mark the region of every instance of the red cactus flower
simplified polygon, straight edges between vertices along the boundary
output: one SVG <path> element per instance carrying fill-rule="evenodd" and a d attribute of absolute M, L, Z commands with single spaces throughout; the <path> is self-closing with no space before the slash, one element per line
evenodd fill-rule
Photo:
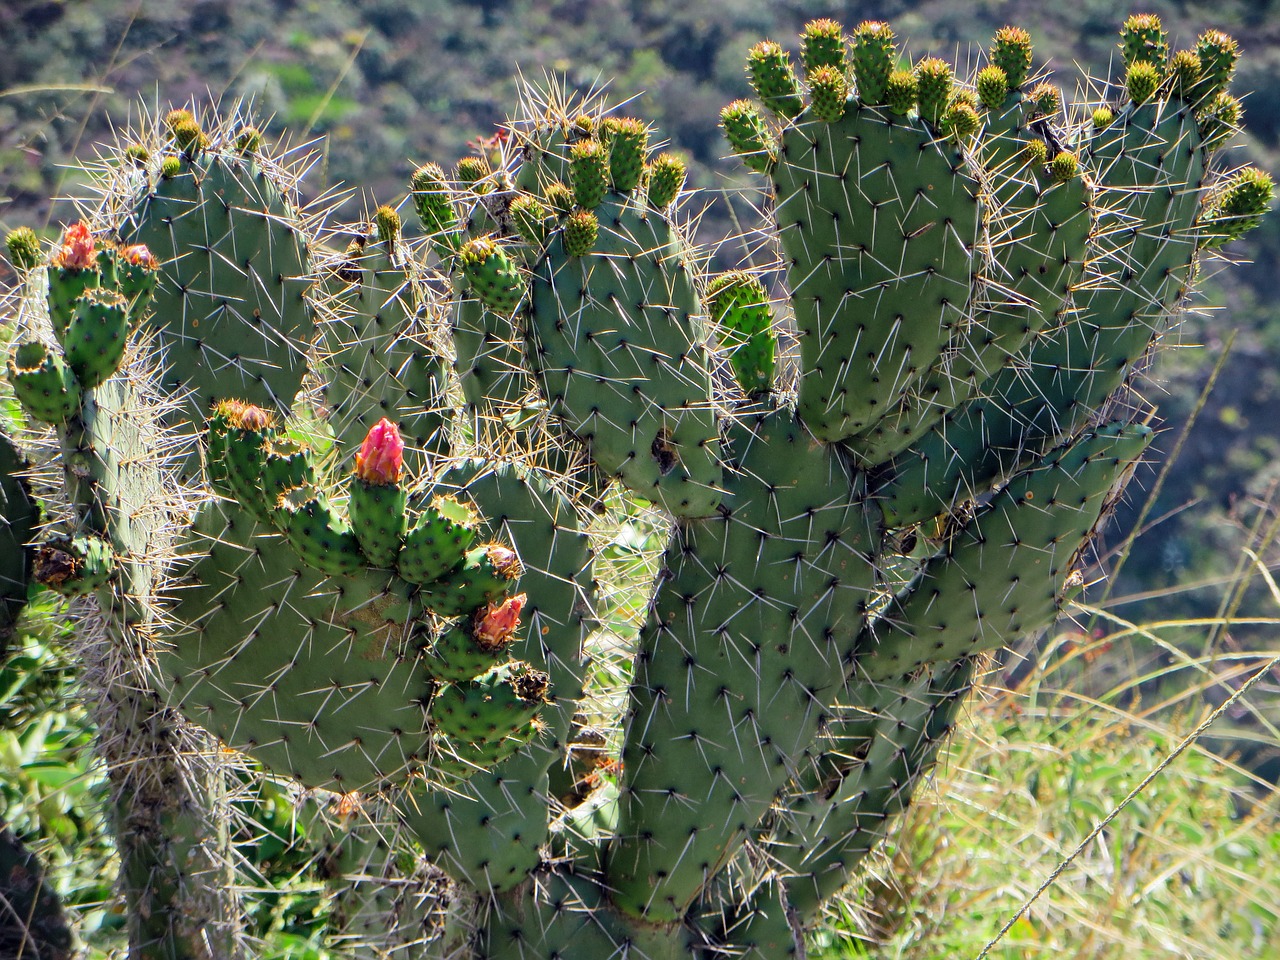
<path fill-rule="evenodd" d="M 488 649 L 496 649 L 505 645 L 520 623 L 520 614 L 527 600 L 527 594 L 520 594 L 498 603 L 489 604 L 477 611 L 473 621 L 473 635 L 480 647 Z"/>
<path fill-rule="evenodd" d="M 357 454 L 355 470 L 356 476 L 368 483 L 378 485 L 393 485 L 399 483 L 403 465 L 404 443 L 395 424 L 383 417 L 370 430 Z"/>
<path fill-rule="evenodd" d="M 118 253 L 118 257 L 126 263 L 134 266 L 138 266 L 151 270 L 158 269 L 159 261 L 144 244 L 137 244 L 121 248 Z"/>
<path fill-rule="evenodd" d="M 54 266 L 66 269 L 92 269 L 95 265 L 95 240 L 85 222 L 78 222 L 66 228 L 60 249 L 54 256 L 52 262 Z"/>

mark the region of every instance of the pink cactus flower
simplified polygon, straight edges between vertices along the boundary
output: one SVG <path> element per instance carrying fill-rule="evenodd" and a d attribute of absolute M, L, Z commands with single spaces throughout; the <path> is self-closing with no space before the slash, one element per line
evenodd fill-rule
<path fill-rule="evenodd" d="M 489 604 L 477 611 L 473 621 L 473 635 L 478 644 L 484 649 L 498 649 L 505 645 L 520 623 L 520 614 L 527 601 L 526 593 L 507 598 L 500 603 Z"/>
<path fill-rule="evenodd" d="M 367 483 L 377 485 L 395 485 L 400 481 L 403 465 L 404 443 L 395 424 L 384 417 L 371 428 L 356 456 L 355 475 Z"/>
<path fill-rule="evenodd" d="M 139 266 L 149 270 L 159 269 L 159 261 L 144 244 L 137 244 L 121 248 L 118 253 L 118 257 L 126 263 L 133 266 Z"/>
<path fill-rule="evenodd" d="M 77 222 L 66 229 L 60 249 L 53 258 L 53 265 L 65 269 L 91 269 L 95 267 L 95 240 L 85 222 Z"/>

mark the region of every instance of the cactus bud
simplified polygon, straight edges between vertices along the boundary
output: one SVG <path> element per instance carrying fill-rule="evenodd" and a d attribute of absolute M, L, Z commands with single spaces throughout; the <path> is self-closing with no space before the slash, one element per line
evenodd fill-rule
<path fill-rule="evenodd" d="M 762 41 L 749 49 L 747 61 L 747 71 L 750 84 L 764 106 L 783 117 L 794 118 L 802 112 L 804 105 L 799 93 L 799 87 L 789 58 L 781 46 L 772 41 Z"/>
<path fill-rule="evenodd" d="M 144 168 L 150 159 L 150 152 L 147 147 L 139 143 L 134 143 L 127 146 L 123 152 L 123 158 L 126 162 L 139 169 Z"/>
<path fill-rule="evenodd" d="M 160 174 L 163 179 L 172 179 L 178 176 L 181 172 L 181 162 L 179 158 L 174 156 L 167 156 L 162 160 Z"/>
<path fill-rule="evenodd" d="M 594 210 L 603 199 L 608 187 L 608 168 L 609 160 L 607 152 L 602 144 L 595 140 L 583 140 L 573 145 L 570 151 L 570 179 L 577 205 L 588 210 Z"/>
<path fill-rule="evenodd" d="M 1152 14 L 1136 14 L 1131 16 L 1124 22 L 1121 32 L 1121 47 L 1126 68 L 1138 62 L 1147 62 L 1163 70 L 1168 58 L 1168 42 L 1159 17 Z"/>
<path fill-rule="evenodd" d="M 809 81 L 811 100 L 811 113 L 814 119 L 829 123 L 837 122 L 843 117 L 848 91 L 848 81 L 843 73 L 829 66 L 820 66 L 809 73 Z"/>
<path fill-rule="evenodd" d="M 400 486 L 405 446 L 396 425 L 384 417 L 370 429 L 356 457 L 353 481 L 350 486 L 348 510 L 354 533 L 362 552 L 374 567 L 393 568 L 404 541 L 407 512 L 406 493 Z"/>
<path fill-rule="evenodd" d="M 1206 146 L 1213 148 L 1221 145 L 1239 130 L 1242 119 L 1242 106 L 1239 100 L 1225 91 L 1221 91 L 1212 98 L 1195 114 Z"/>
<path fill-rule="evenodd" d="M 843 74 L 846 68 L 846 54 L 842 25 L 833 20 L 824 18 L 811 21 L 804 26 L 801 36 L 801 56 L 807 80 L 812 84 L 814 72 L 825 67 Z"/>
<path fill-rule="evenodd" d="M 1001 67 L 993 65 L 983 68 L 976 77 L 976 89 L 982 105 L 985 109 L 993 111 L 1001 108 L 1008 94 L 1010 86 L 1007 75 Z"/>
<path fill-rule="evenodd" d="M 257 127 L 247 126 L 241 129 L 236 139 L 236 149 L 242 154 L 252 154 L 257 152 L 261 149 L 263 141 L 262 133 Z"/>
<path fill-rule="evenodd" d="M 566 184 L 557 180 L 547 185 L 543 191 L 543 196 L 549 207 L 559 215 L 567 214 L 572 208 L 574 203 L 573 191 Z"/>
<path fill-rule="evenodd" d="M 776 142 L 767 127 L 755 104 L 746 100 L 736 100 L 721 111 L 721 123 L 733 151 L 749 168 L 766 174 L 775 162 Z"/>
<path fill-rule="evenodd" d="M 1064 182 L 1074 179 L 1078 175 L 1079 167 L 1077 156 L 1070 152 L 1062 152 L 1055 156 L 1049 165 L 1049 172 L 1055 181 Z"/>
<path fill-rule="evenodd" d="M 488 238 L 477 238 L 466 243 L 459 252 L 461 270 L 475 296 L 490 309 L 501 316 L 512 316 L 524 295 L 525 281 L 517 266 L 500 245 Z"/>
<path fill-rule="evenodd" d="M 1114 120 L 1114 111 L 1109 107 L 1104 105 L 1094 110 L 1091 118 L 1094 128 L 1098 130 L 1106 129 Z"/>
<path fill-rule="evenodd" d="M 1004 71 L 1009 90 L 1019 89 L 1029 73 L 1032 62 L 1032 46 L 1030 36 L 1023 28 L 1012 26 L 1004 26 L 996 32 L 990 52 L 990 62 Z"/>
<path fill-rule="evenodd" d="M 1199 59 L 1193 51 L 1182 50 L 1176 53 L 1169 63 L 1171 95 L 1192 103 L 1198 93 L 1201 76 Z"/>
<path fill-rule="evenodd" d="M 917 96 L 917 81 L 913 72 L 906 70 L 896 70 L 890 75 L 886 88 L 885 98 L 890 111 L 895 114 L 905 116 L 915 107 Z"/>
<path fill-rule="evenodd" d="M 1203 246 L 1217 247 L 1240 237 L 1257 226 L 1270 208 L 1274 193 L 1274 184 L 1270 175 L 1256 168 L 1244 168 L 1234 174 L 1214 192 L 1207 202 L 1200 224 Z"/>
<path fill-rule="evenodd" d="M 1198 99 L 1205 99 L 1225 90 L 1229 84 L 1239 56 L 1239 47 L 1234 39 L 1221 31 L 1211 30 L 1199 36 L 1196 46 L 1196 53 L 1200 68 L 1201 80 L 1197 90 Z"/>
<path fill-rule="evenodd" d="M 477 155 L 460 158 L 456 168 L 456 178 L 460 183 L 478 193 L 488 193 L 488 188 L 483 182 L 491 173 L 491 167 L 487 157 Z"/>
<path fill-rule="evenodd" d="M 1025 144 L 1023 151 L 1028 166 L 1034 170 L 1040 170 L 1048 161 L 1048 144 L 1042 139 L 1032 139 Z"/>
<path fill-rule="evenodd" d="M 687 174 L 686 162 L 674 153 L 663 153 L 653 160 L 649 167 L 648 201 L 654 207 L 660 210 L 669 206 L 684 187 Z"/>
<path fill-rule="evenodd" d="M 386 205 L 378 207 L 373 217 L 373 225 L 380 240 L 386 245 L 388 249 L 393 251 L 401 234 L 402 224 L 401 217 L 393 207 Z"/>
<path fill-rule="evenodd" d="M 629 191 L 635 188 L 640 181 L 648 148 L 649 130 L 643 122 L 634 118 L 611 118 L 609 125 L 609 170 L 614 188 L 619 191 Z"/>
<path fill-rule="evenodd" d="M 938 125 L 950 101 L 953 87 L 953 75 L 951 65 L 939 58 L 929 57 L 920 61 L 915 67 L 920 113 L 921 117 L 934 126 Z"/>
<path fill-rule="evenodd" d="M 1160 73 L 1157 67 L 1146 61 L 1137 61 L 1129 66 L 1126 73 L 1125 86 L 1132 102 L 1136 105 L 1142 105 L 1154 96 L 1159 86 L 1160 80 Z"/>
<path fill-rule="evenodd" d="M 175 144 L 184 156 L 193 158 L 208 145 L 208 138 L 194 119 L 189 117 L 171 125 L 171 134 Z"/>
<path fill-rule="evenodd" d="M 974 106 L 966 100 L 956 99 L 948 108 L 941 119 L 940 127 L 943 132 L 957 142 L 962 142 L 973 135 L 979 128 L 981 121 Z"/>
<path fill-rule="evenodd" d="M 442 168 L 432 162 L 419 167 L 411 177 L 410 186 L 412 198 L 420 223 L 442 259 L 455 252 L 461 241 L 456 214 L 451 201 L 451 193 Z"/>
<path fill-rule="evenodd" d="M 897 58 L 894 42 L 894 33 L 888 24 L 880 21 L 864 21 L 853 31 L 852 58 L 858 98 L 865 105 L 873 106 L 884 104 L 887 84 Z"/>
<path fill-rule="evenodd" d="M 1027 93 L 1027 99 L 1032 102 L 1039 113 L 1049 116 L 1053 116 L 1059 113 L 1062 105 L 1062 94 L 1058 87 L 1046 82 L 1038 84 Z"/>
<path fill-rule="evenodd" d="M 393 485 L 399 483 L 403 467 L 404 443 L 396 424 L 384 417 L 370 429 L 356 457 L 355 475 L 367 483 L 377 485 Z"/>
<path fill-rule="evenodd" d="M 24 273 L 30 270 L 39 263 L 41 256 L 39 239 L 33 230 L 28 227 L 18 227 L 10 232 L 6 238 L 6 245 L 10 261 L 19 272 Z"/>
<path fill-rule="evenodd" d="M 595 212 L 588 210 L 577 210 L 569 216 L 564 229 L 564 246 L 566 254 L 571 257 L 585 256 L 593 250 L 598 237 L 599 224 Z"/>
<path fill-rule="evenodd" d="M 546 243 L 548 213 L 546 207 L 534 196 L 526 194 L 515 198 L 510 207 L 510 213 L 518 234 L 524 242 L 536 247 L 541 247 Z"/>

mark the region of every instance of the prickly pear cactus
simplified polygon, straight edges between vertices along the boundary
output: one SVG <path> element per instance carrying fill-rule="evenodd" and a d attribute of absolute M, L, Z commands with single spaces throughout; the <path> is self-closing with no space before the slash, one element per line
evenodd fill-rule
<path fill-rule="evenodd" d="M 891 26 L 813 21 L 801 37 L 801 72 L 772 41 L 749 50 L 746 70 L 755 95 L 724 108 L 722 130 L 764 194 L 782 270 L 711 275 L 683 225 L 684 162 L 652 150 L 648 124 L 563 95 L 531 92 L 494 154 L 416 171 L 407 198 L 427 236 L 411 243 L 396 207 L 380 207 L 369 224 L 321 228 L 255 130 L 236 123 L 211 128 L 179 110 L 109 166 L 104 203 L 68 230 L 53 253 L 29 255 L 8 376 L 36 428 L 24 437 L 44 469 L 56 528 L 38 549 L 36 579 L 96 604 L 104 689 L 131 692 L 131 719 L 104 751 L 114 765 L 169 770 L 161 739 L 201 729 L 305 787 L 364 797 L 450 877 L 456 904 L 422 929 L 422 956 L 525 958 L 803 956 L 804 938 L 925 777 L 988 651 L 1049 624 L 1080 587 L 1081 556 L 1153 434 L 1138 418 L 1105 418 L 1187 298 L 1201 258 L 1256 225 L 1271 201 L 1271 180 L 1256 170 L 1220 176 L 1212 154 L 1239 124 L 1239 105 L 1227 91 L 1235 45 L 1216 31 L 1174 56 L 1155 17 L 1125 22 L 1125 75 L 1102 102 L 1066 108 L 1062 92 L 1040 77 L 1026 31 L 1001 29 L 982 68 L 966 78 L 935 56 L 902 70 Z M 135 913 L 214 919 L 185 905 L 194 843 L 217 871 L 217 804 L 173 810 L 124 871 Z M 596 546 L 633 530 L 644 515 L 666 539 L 638 637 L 595 632 Z M 137 923 L 139 956 L 201 955 L 187 929 Z M 396 899 L 375 894 L 355 898 L 343 937 Z M 367 842 L 336 842 L 334 868 L 374 864 Z M 196 796 L 207 796 L 216 763 L 181 771 Z M 591 665 L 627 652 L 625 690 Z M 372 882 L 397 887 L 393 858 L 380 858 Z"/>

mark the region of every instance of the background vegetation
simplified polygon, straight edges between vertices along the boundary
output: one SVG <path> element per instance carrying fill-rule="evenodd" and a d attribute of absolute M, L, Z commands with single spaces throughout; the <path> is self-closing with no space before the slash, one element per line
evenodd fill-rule
<path fill-rule="evenodd" d="M 426 159 L 451 164 L 511 112 L 518 77 L 559 76 L 581 90 L 608 83 L 692 158 L 693 181 L 708 197 L 702 237 L 732 234 L 734 214 L 752 199 L 713 122 L 721 106 L 747 92 L 741 64 L 747 46 L 766 35 L 787 43 L 814 16 L 890 19 L 916 56 L 934 50 L 976 57 L 1003 22 L 1026 25 L 1064 87 L 1088 82 L 1074 64 L 1102 69 L 1114 58 L 1118 13 L 1110 0 L 956 0 L 829 2 L 618 0 L 447 2 L 443 0 L 277 0 L 249 4 L 232 0 L 7 0 L 0 8 L 7 53 L 0 61 L 0 229 L 28 223 L 54 230 L 72 208 L 47 198 L 80 195 L 85 187 L 73 163 L 141 114 L 172 103 L 251 100 L 273 134 L 319 156 L 307 184 L 311 196 L 359 185 L 341 200 L 347 217 L 402 196 L 409 172 Z M 1184 349 L 1167 354 L 1150 390 L 1172 424 L 1155 456 L 1136 484 L 1100 551 L 1109 574 L 1073 627 L 1000 663 L 995 680 L 1016 690 L 987 697 L 941 770 L 934 803 L 921 804 L 895 836 L 883 868 L 861 892 L 873 908 L 841 925 L 865 938 L 853 947 L 834 933 L 829 950 L 854 956 L 974 956 L 1045 875 L 1205 714 L 1227 701 L 1276 648 L 1276 603 L 1263 571 L 1275 565 L 1280 524 L 1280 313 L 1280 218 L 1273 216 L 1234 254 L 1251 262 L 1205 284 L 1206 296 L 1180 330 Z M 995 956 L 1277 956 L 1280 878 L 1274 786 L 1280 778 L 1280 671 L 1271 670 L 1107 832 L 1092 842 L 1049 895 L 1015 925 Z M 110 905 L 111 848 L 99 816 L 88 726 L 46 608 L 29 620 L 24 648 L 0 668 L 0 819 L 39 845 L 67 899 L 80 909 L 81 935 L 106 950 L 117 922 Z M 1144 2 L 1184 45 L 1208 25 L 1231 31 L 1245 51 L 1239 78 L 1249 131 L 1230 160 L 1280 169 L 1280 2 L 1274 0 Z M 286 818 L 242 837 L 246 858 L 263 871 L 260 926 L 279 953 L 316 950 L 324 897 L 306 869 L 314 856 Z M 716 251 L 725 266 L 742 254 L 731 243 Z M 271 810 L 288 808 L 284 794 L 266 798 Z"/>

